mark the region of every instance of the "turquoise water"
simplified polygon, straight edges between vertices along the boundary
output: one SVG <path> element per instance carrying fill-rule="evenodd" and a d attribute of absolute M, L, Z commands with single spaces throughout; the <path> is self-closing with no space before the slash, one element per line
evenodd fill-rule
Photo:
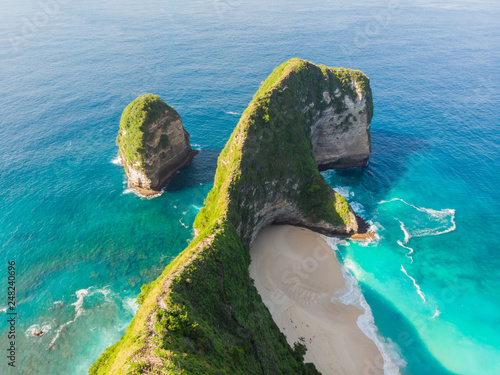
<path fill-rule="evenodd" d="M 7 359 L 0 360 L 1 373 L 38 374 L 83 374 L 105 348 L 118 340 L 133 316 L 141 283 L 152 281 L 192 238 L 191 224 L 213 182 L 216 159 L 253 94 L 275 66 L 293 56 L 324 64 L 361 69 L 371 78 L 376 114 L 372 123 L 372 157 L 367 168 L 324 173 L 328 182 L 349 197 L 355 208 L 374 224 L 380 239 L 366 246 L 352 244 L 341 248 L 343 261 L 360 283 L 382 336 L 391 342 L 407 363 L 400 371 L 404 374 L 500 374 L 500 258 L 497 238 L 500 227 L 499 156 L 500 8 L 495 1 L 363 2 L 353 6 L 337 1 L 193 1 L 103 2 L 61 0 L 50 8 L 31 1 L 1 4 L 0 21 L 0 132 L 0 227 L 1 263 L 16 260 L 18 293 L 17 354 L 16 369 L 7 368 Z M 123 169 L 112 162 L 117 152 L 115 141 L 121 111 L 134 97 L 147 92 L 158 94 L 178 110 L 200 154 L 168 184 L 165 195 L 150 201 L 127 192 Z M 2 346 L 7 346 L 6 313 L 0 332 Z M 37 339 L 31 332 L 41 329 L 49 332 Z M 0 277 L 5 286 L 6 271 Z"/>

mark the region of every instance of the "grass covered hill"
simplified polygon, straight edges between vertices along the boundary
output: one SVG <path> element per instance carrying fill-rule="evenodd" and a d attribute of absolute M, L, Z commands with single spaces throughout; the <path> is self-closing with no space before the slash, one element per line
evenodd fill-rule
<path fill-rule="evenodd" d="M 214 185 L 194 223 L 196 236 L 190 244 L 164 271 L 155 281 L 143 287 L 138 299 L 140 308 L 121 340 L 106 350 L 88 371 L 92 374 L 318 374 L 313 365 L 303 363 L 304 348 L 300 345 L 291 348 L 276 325 L 249 277 L 249 246 L 259 229 L 271 223 L 287 223 L 304 226 L 323 233 L 347 237 L 357 232 L 358 226 L 355 216 L 346 201 L 329 187 L 318 171 L 311 142 L 311 127 L 332 105 L 339 113 L 345 110 L 345 96 L 355 99 L 360 94 L 368 99 L 367 111 L 373 111 L 368 77 L 359 71 L 329 68 L 293 58 L 276 68 L 262 85 L 247 108 L 219 157 Z M 325 93 L 333 99 L 325 100 Z"/>
<path fill-rule="evenodd" d="M 136 165 L 140 167 L 147 168 L 145 161 L 145 145 L 152 134 L 150 127 L 157 120 L 168 110 L 173 110 L 173 107 L 168 106 L 158 95 L 148 94 L 144 94 L 132 101 L 124 110 L 121 117 L 119 134 L 116 140 L 119 150 L 120 156 L 124 162 L 125 168 L 128 165 Z"/>

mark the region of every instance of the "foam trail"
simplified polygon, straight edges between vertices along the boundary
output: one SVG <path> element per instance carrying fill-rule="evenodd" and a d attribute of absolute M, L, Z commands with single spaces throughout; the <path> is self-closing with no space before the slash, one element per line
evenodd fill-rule
<path fill-rule="evenodd" d="M 418 237 L 430 235 L 434 236 L 443 234 L 451 232 L 455 230 L 456 229 L 455 216 L 455 210 L 453 209 L 444 209 L 440 211 L 438 211 L 430 209 L 424 209 L 422 210 L 418 210 L 420 211 L 429 213 L 431 216 L 438 217 L 442 217 L 450 215 L 451 217 L 450 222 L 451 220 L 452 225 L 451 227 L 441 231 L 436 232 L 432 232 L 421 230 L 423 231 L 419 231 L 414 235 Z"/>
<path fill-rule="evenodd" d="M 404 234 L 405 234 L 404 241 L 405 244 L 408 243 L 408 242 L 411 237 L 411 236 L 404 225 L 405 224 L 401 221 L 399 221 L 400 223 L 400 227 Z"/>
<path fill-rule="evenodd" d="M 225 111 L 226 114 L 235 115 L 239 115 L 241 114 L 236 112 L 230 111 Z"/>
<path fill-rule="evenodd" d="M 417 290 L 417 292 L 420 296 L 422 299 L 424 303 L 426 303 L 426 299 L 425 296 L 421 290 L 420 286 L 417 284 L 415 279 L 409 275 L 403 266 L 402 264 L 401 266 L 401 270 L 406 276 L 412 280 L 414 285 Z"/>
<path fill-rule="evenodd" d="M 440 231 L 435 232 L 431 229 L 418 231 L 412 234 L 415 237 L 420 237 L 430 235 L 436 236 L 454 231 L 456 229 L 455 214 L 455 209 L 444 209 L 439 211 L 431 209 L 416 206 L 407 202 L 400 198 L 393 198 L 387 201 L 383 200 L 377 203 L 380 204 L 390 203 L 395 201 L 399 201 L 421 212 L 424 212 L 436 218 L 443 218 L 447 216 L 450 216 L 451 227 L 445 229 Z"/>
<path fill-rule="evenodd" d="M 401 221 L 399 221 L 400 223 L 400 227 L 404 234 L 405 235 L 404 240 L 402 243 L 399 239 L 397 242 L 400 246 L 410 251 L 405 255 L 411 260 L 411 263 L 413 263 L 413 258 L 411 255 L 414 251 L 414 249 L 404 245 L 408 243 L 411 236 L 404 225 L 405 224 Z"/>
<path fill-rule="evenodd" d="M 76 321 L 85 311 L 82 306 L 83 306 L 84 298 L 87 296 L 91 296 L 97 293 L 103 294 L 106 301 L 111 302 L 108 297 L 109 291 L 106 286 L 102 289 L 97 289 L 91 292 L 90 291 L 91 287 L 79 290 L 75 293 L 78 299 L 75 303 L 70 305 L 75 306 L 75 315 L 74 319 L 63 324 L 56 330 L 55 335 L 48 347 L 47 350 L 51 349 L 55 343 L 63 329 L 70 324 Z"/>
<path fill-rule="evenodd" d="M 413 257 L 411 255 L 414 251 L 415 250 L 411 248 L 407 246 L 406 246 L 399 240 L 396 242 L 402 247 L 408 250 L 409 250 L 409 252 L 405 254 L 411 261 L 412 264 L 413 262 Z"/>
<path fill-rule="evenodd" d="M 384 363 L 383 367 L 385 375 L 400 375 L 400 368 L 404 368 L 407 364 L 398 353 L 396 345 L 391 340 L 386 340 L 378 334 L 378 332 L 371 309 L 366 301 L 356 280 L 349 270 L 349 265 L 342 265 L 341 269 L 348 288 L 347 292 L 338 298 L 344 305 L 353 305 L 359 308 L 364 313 L 358 318 L 357 325 L 366 336 L 374 342 L 382 356 Z M 337 245 L 344 242 L 334 238 L 323 237 L 330 246 L 333 251 L 338 250 Z"/>

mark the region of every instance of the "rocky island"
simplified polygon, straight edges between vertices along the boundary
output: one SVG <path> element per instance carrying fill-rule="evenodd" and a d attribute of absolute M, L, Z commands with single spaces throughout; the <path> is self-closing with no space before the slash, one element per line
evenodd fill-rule
<path fill-rule="evenodd" d="M 180 169 L 189 163 L 198 152 L 191 148 L 189 140 L 189 133 L 184 129 L 181 118 L 175 109 L 167 104 L 157 95 L 145 94 L 135 99 L 126 107 L 121 116 L 119 134 L 116 139 L 119 147 L 119 157 L 124 166 L 129 182 L 129 187 L 135 190 L 143 196 L 153 196 L 158 194 L 172 176 Z"/>
<path fill-rule="evenodd" d="M 370 123 L 373 113 L 372 96 L 368 78 L 360 71 L 316 65 L 300 59 L 292 59 L 277 67 L 263 83 L 244 113 L 219 157 L 214 184 L 194 222 L 195 237 L 190 244 L 164 271 L 155 281 L 142 287 L 138 300 L 140 307 L 121 340 L 106 350 L 89 370 L 90 374 L 306 374 L 319 374 L 312 363 L 304 363 L 305 346 L 299 342 L 291 347 L 271 316 L 249 275 L 250 245 L 260 230 L 271 224 L 290 224 L 311 229 L 328 236 L 349 237 L 365 230 L 345 199 L 330 188 L 319 172 L 320 168 L 345 168 L 365 165 L 370 151 Z"/>

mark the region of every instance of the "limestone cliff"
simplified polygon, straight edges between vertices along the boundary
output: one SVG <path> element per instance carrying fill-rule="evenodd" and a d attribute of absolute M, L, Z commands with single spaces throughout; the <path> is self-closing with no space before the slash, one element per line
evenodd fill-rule
<path fill-rule="evenodd" d="M 276 68 L 263 84 L 245 111 L 219 158 L 213 187 L 194 223 L 196 236 L 188 247 L 170 264 L 156 281 L 143 287 L 138 300 L 141 306 L 123 338 L 104 353 L 90 370 L 91 374 L 149 373 L 154 374 L 319 374 L 312 364 L 303 364 L 303 355 L 289 346 L 262 301 L 249 276 L 249 244 L 261 228 L 271 223 L 286 223 L 303 226 L 325 234 L 347 237 L 360 232 L 357 219 L 345 199 L 331 189 L 319 173 L 318 166 L 356 166 L 365 163 L 369 152 L 369 126 L 373 109 L 368 77 L 359 71 L 329 68 L 298 59 L 293 59 Z M 349 147 L 340 142 L 341 138 L 352 141 Z"/>
<path fill-rule="evenodd" d="M 129 183 L 129 187 L 134 189 L 143 195 L 148 196 L 155 195 L 163 188 L 167 181 L 171 177 L 181 168 L 190 162 L 197 152 L 191 149 L 189 141 L 190 136 L 183 126 L 181 118 L 174 108 L 169 106 L 158 96 L 150 94 L 145 94 L 132 101 L 125 109 L 121 117 L 119 133 L 117 140 L 120 158 L 125 168 Z"/>
<path fill-rule="evenodd" d="M 323 100 L 329 105 L 324 109 L 317 112 L 311 128 L 311 136 L 314 155 L 320 170 L 358 167 L 366 165 L 371 151 L 370 126 L 373 110 L 371 91 L 366 89 L 366 80 L 355 72 L 343 70 L 336 70 L 343 73 L 345 89 L 336 88 L 332 93 L 330 89 L 323 92 Z M 328 75 L 328 80 L 334 79 L 331 71 Z"/>

